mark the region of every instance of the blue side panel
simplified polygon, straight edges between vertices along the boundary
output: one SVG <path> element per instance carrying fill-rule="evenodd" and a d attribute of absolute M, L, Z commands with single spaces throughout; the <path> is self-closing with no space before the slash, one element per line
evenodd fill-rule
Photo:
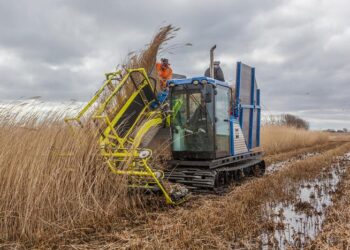
<path fill-rule="evenodd" d="M 236 104 L 239 104 L 240 93 L 240 89 L 241 75 L 241 66 L 242 68 L 241 62 L 237 62 L 237 66 L 236 79 Z"/>
<path fill-rule="evenodd" d="M 236 77 L 236 83 L 235 92 L 236 96 L 235 98 L 236 102 L 235 104 L 236 108 L 234 114 L 236 118 L 241 116 L 240 112 L 239 114 L 240 97 L 240 93 L 241 77 L 241 62 L 237 62 Z M 240 121 L 240 126 L 242 126 L 241 122 L 241 118 Z"/>
<path fill-rule="evenodd" d="M 250 115 L 249 122 L 249 130 L 248 147 L 250 149 L 252 149 L 253 139 L 253 131 L 254 113 L 254 107 L 252 108 L 250 108 L 249 117 Z M 254 97 L 255 89 L 254 91 L 255 75 L 255 68 L 252 68 L 251 71 L 251 90 L 250 97 L 251 95 L 250 101 L 250 103 L 253 107 L 254 103 Z"/>
<path fill-rule="evenodd" d="M 261 116 L 260 99 L 260 89 L 257 89 L 257 104 L 259 108 L 257 110 L 258 114 L 257 117 L 258 115 L 257 122 L 257 126 L 256 137 L 257 135 L 256 142 L 258 148 L 260 145 L 260 136 L 261 120 Z"/>
<path fill-rule="evenodd" d="M 229 87 L 230 85 L 229 83 L 220 81 L 215 79 L 203 76 L 198 76 L 196 77 L 180 79 L 172 79 L 167 81 L 167 86 L 175 85 L 179 85 L 196 84 L 200 84 L 204 81 L 207 83 L 215 85 L 220 85 L 225 87 Z"/>
<path fill-rule="evenodd" d="M 241 107 L 239 110 L 239 122 L 241 129 L 243 125 L 243 110 Z"/>
<path fill-rule="evenodd" d="M 258 97 L 256 77 L 256 70 L 252 67 L 241 62 L 237 62 L 236 81 L 236 94 L 234 114 L 235 117 L 239 123 L 248 149 L 250 150 L 256 147 L 260 144 L 260 130 L 261 108 L 258 102 Z"/>
<path fill-rule="evenodd" d="M 240 92 L 241 78 L 241 74 L 242 64 L 241 62 L 237 62 L 236 77 L 236 86 L 235 90 L 236 96 L 235 101 L 236 99 L 236 108 L 235 115 L 239 120 L 240 127 L 242 128 L 243 122 L 243 111 L 240 107 Z"/>
<path fill-rule="evenodd" d="M 234 118 L 232 115 L 230 118 L 230 154 L 233 155 L 234 155 L 234 135 L 235 137 L 234 132 Z"/>

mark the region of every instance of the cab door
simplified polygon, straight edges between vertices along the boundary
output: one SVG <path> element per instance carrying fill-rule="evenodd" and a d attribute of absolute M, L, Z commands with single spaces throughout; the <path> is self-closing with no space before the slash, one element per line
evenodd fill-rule
<path fill-rule="evenodd" d="M 215 126 L 215 138 L 216 158 L 226 157 L 230 155 L 230 124 L 229 120 L 230 116 L 230 108 L 231 92 L 230 88 L 219 85 L 217 85 L 215 95 L 215 115 L 216 119 Z"/>

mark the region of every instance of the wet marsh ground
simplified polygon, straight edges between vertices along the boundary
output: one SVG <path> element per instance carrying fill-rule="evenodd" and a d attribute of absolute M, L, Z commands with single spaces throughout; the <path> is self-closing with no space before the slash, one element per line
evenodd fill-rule
<path fill-rule="evenodd" d="M 271 222 L 271 229 L 262 234 L 262 248 L 267 249 L 271 246 L 281 249 L 294 248 L 305 248 L 311 241 L 315 240 L 318 235 L 322 230 L 323 224 L 326 218 L 326 213 L 328 208 L 333 205 L 334 194 L 338 191 L 339 184 L 348 168 L 350 163 L 350 154 L 348 153 L 338 159 L 332 164 L 330 169 L 322 169 L 318 177 L 312 180 L 307 180 L 295 186 L 297 190 L 294 197 L 290 200 L 283 202 L 271 202 L 266 204 L 265 211 L 266 219 Z"/>

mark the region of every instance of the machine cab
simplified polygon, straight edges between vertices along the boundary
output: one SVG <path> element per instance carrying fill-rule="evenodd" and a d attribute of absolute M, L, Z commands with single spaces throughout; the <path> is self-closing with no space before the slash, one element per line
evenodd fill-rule
<path fill-rule="evenodd" d="M 172 143 L 172 153 L 174 159 L 183 160 L 212 160 L 230 155 L 230 118 L 232 111 L 232 91 L 228 84 L 208 77 L 196 77 L 194 78 L 170 80 L 168 83 L 171 109 L 173 111 L 171 123 Z"/>

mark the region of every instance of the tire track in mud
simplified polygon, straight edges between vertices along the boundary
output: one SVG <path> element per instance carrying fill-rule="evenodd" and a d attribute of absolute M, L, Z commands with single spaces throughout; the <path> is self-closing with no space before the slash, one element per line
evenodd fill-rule
<path fill-rule="evenodd" d="M 267 161 L 266 174 L 271 174 L 283 168 L 288 166 L 290 164 L 308 159 L 309 158 L 319 155 L 326 151 L 342 145 L 346 143 L 347 142 L 330 142 L 325 144 L 302 148 L 297 150 L 295 150 L 288 152 L 266 157 L 265 159 L 266 163 Z"/>
<path fill-rule="evenodd" d="M 305 147 L 288 151 L 287 152 L 283 152 L 271 155 L 266 155 L 264 158 L 266 165 L 271 165 L 269 164 L 277 163 L 282 161 L 286 161 L 295 157 L 300 157 L 305 154 L 309 153 L 318 152 L 322 152 L 331 149 L 349 142 L 350 141 L 327 141 L 329 142 L 323 144 Z"/>

